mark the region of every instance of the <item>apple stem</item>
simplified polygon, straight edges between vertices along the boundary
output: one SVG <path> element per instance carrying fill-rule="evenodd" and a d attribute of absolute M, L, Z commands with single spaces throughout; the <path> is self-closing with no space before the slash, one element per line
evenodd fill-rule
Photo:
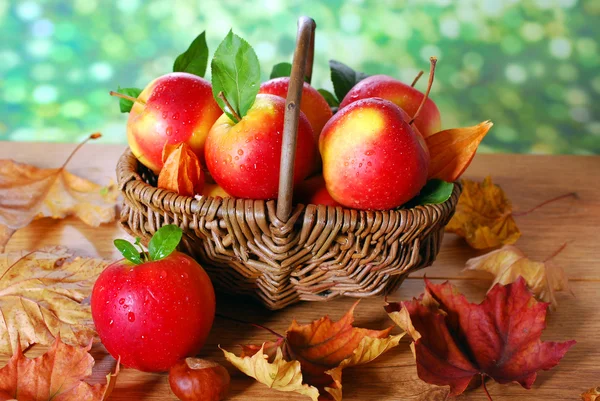
<path fill-rule="evenodd" d="M 228 101 L 222 91 L 218 93 L 218 97 L 222 100 L 226 107 L 234 118 L 234 122 L 237 123 L 242 120 L 241 119 L 241 118 Z"/>
<path fill-rule="evenodd" d="M 569 192 L 571 193 L 564 194 L 559 196 L 545 201 L 539 204 L 528 210 L 521 212 L 513 213 L 513 216 L 523 216 L 528 214 L 548 204 L 568 197 L 572 197 L 576 198 L 578 197 L 576 192 Z"/>
<path fill-rule="evenodd" d="M 231 317 L 216 313 L 215 316 L 223 319 L 239 323 L 250 325 L 267 331 L 279 338 L 283 340 L 284 336 L 267 327 L 257 324 Z"/>
<path fill-rule="evenodd" d="M 61 167 L 61 169 L 64 169 L 65 167 L 69 162 L 77 151 L 90 140 L 94 140 L 100 138 L 102 135 L 100 133 L 96 132 L 87 137 L 87 138 L 77 145 L 77 146 L 71 153 Z"/>
<path fill-rule="evenodd" d="M 409 124 L 412 125 L 424 106 L 426 101 L 428 98 L 433 82 L 434 78 L 434 74 L 437 61 L 437 58 L 433 55 L 430 59 L 430 70 L 428 83 L 426 91 L 420 105 L 411 120 Z"/>
<path fill-rule="evenodd" d="M 482 386 L 487 397 L 489 401 L 493 401 L 493 400 L 486 386 L 485 381 L 485 377 L 482 373 L 481 377 L 482 379 Z"/>
<path fill-rule="evenodd" d="M 136 102 L 146 105 L 146 102 L 140 99 L 113 91 L 110 91 L 109 93 L 110 95 L 128 100 L 129 100 L 135 103 Z"/>
<path fill-rule="evenodd" d="M 424 73 L 424 72 L 425 71 L 421 70 L 414 79 L 411 85 L 411 87 L 414 87 Z"/>

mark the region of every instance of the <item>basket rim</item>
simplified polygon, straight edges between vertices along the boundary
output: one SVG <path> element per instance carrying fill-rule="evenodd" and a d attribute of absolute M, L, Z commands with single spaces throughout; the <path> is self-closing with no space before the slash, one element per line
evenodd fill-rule
<path fill-rule="evenodd" d="M 184 204 L 191 210 L 199 210 L 206 201 L 219 199 L 223 200 L 228 198 L 197 195 L 192 196 L 181 195 L 174 191 L 153 186 L 147 183 L 136 170 L 129 168 L 134 166 L 137 168 L 141 164 L 128 146 L 117 162 L 117 179 L 119 188 L 122 193 L 129 192 L 138 193 L 147 188 L 149 188 L 156 193 L 160 193 L 165 192 L 172 195 L 168 198 L 180 204 Z M 350 212 L 383 213 L 419 210 L 431 211 L 447 205 L 452 209 L 457 205 L 459 196 L 462 191 L 462 183 L 458 180 L 453 182 L 454 186 L 451 196 L 444 202 L 437 204 L 418 205 L 410 208 L 400 208 L 380 210 L 355 209 L 343 206 L 330 206 L 318 204 L 295 204 L 295 206 L 302 205 L 306 208 L 311 207 L 323 207 L 339 209 Z M 267 200 L 229 197 L 231 202 L 243 201 L 262 202 L 266 204 L 269 202 L 275 203 L 278 199 L 273 199 Z M 140 187 L 137 191 L 131 186 Z M 136 199 L 141 200 L 138 195 Z"/>

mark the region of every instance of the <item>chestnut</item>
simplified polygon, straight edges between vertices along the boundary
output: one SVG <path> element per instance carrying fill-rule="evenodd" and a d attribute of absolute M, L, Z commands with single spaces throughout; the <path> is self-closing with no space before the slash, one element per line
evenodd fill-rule
<path fill-rule="evenodd" d="M 182 401 L 222 401 L 227 395 L 230 382 L 230 376 L 227 370 L 221 365 L 216 362 L 210 360 L 195 358 L 187 358 L 176 363 L 169 371 L 169 384 L 174 394 Z"/>

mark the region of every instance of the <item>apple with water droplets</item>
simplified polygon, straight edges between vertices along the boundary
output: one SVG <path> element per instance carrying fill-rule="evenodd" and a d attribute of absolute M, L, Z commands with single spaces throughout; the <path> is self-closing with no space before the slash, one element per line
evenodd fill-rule
<path fill-rule="evenodd" d="M 209 334 L 215 314 L 215 294 L 209 277 L 200 265 L 192 258 L 174 250 L 182 237 L 182 230 L 174 225 L 167 225 L 158 230 L 149 243 L 147 252 L 136 249 L 134 245 L 124 240 L 116 240 L 115 244 L 126 258 L 113 263 L 102 272 L 95 283 L 91 297 L 92 315 L 97 332 L 106 349 L 115 359 L 120 358 L 123 365 L 143 371 L 154 372 L 168 371 L 177 361 L 189 356 L 195 356 L 201 349 Z"/>
<path fill-rule="evenodd" d="M 182 72 L 165 74 L 150 82 L 137 98 L 130 112 L 127 124 L 127 140 L 132 152 L 140 162 L 158 175 L 163 165 L 162 155 L 165 144 L 176 145 L 182 143 L 188 144 L 204 165 L 204 144 L 209 131 L 213 124 L 222 113 L 212 94 L 212 88 L 210 82 L 198 76 Z"/>

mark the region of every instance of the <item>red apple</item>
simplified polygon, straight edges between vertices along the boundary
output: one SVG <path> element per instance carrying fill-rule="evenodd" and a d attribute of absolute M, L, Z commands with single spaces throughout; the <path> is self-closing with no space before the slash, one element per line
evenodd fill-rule
<path fill-rule="evenodd" d="M 332 116 L 332 111 L 324 97 L 314 88 L 305 82 L 303 88 L 301 102 L 300 106 L 301 110 L 305 114 L 311 125 L 317 142 L 323 127 Z M 287 96 L 290 77 L 282 77 L 269 80 L 260 85 L 259 93 L 270 94 L 279 96 L 285 99 Z"/>
<path fill-rule="evenodd" d="M 152 81 L 139 95 L 130 112 L 127 127 L 127 137 L 130 148 L 140 162 L 158 174 L 163 166 L 162 154 L 165 144 L 178 144 L 184 142 L 188 144 L 204 165 L 204 144 L 208 133 L 213 124 L 222 113 L 213 97 L 211 85 L 207 80 L 192 74 L 179 72 L 166 74 Z"/>
<path fill-rule="evenodd" d="M 285 106 L 285 100 L 279 96 L 259 94 L 247 114 L 237 124 L 224 114 L 215 122 L 208 135 L 205 146 L 206 163 L 213 179 L 230 195 L 237 198 L 270 199 L 277 197 Z M 312 129 L 304 113 L 300 112 L 294 173 L 294 183 L 298 183 L 304 179 L 314 167 L 317 150 Z"/>
<path fill-rule="evenodd" d="M 167 371 L 179 360 L 188 356 L 197 354 L 205 343 L 213 322 L 215 311 L 215 295 L 210 279 L 200 265 L 193 258 L 178 252 L 174 252 L 164 258 L 136 265 L 125 259 L 117 261 L 106 268 L 99 276 L 94 286 L 91 298 L 92 315 L 97 332 L 102 342 L 110 354 L 116 358 L 120 357 L 123 365 L 140 370 L 152 372 Z"/>
<path fill-rule="evenodd" d="M 341 109 L 359 100 L 363 99 L 376 97 L 385 99 L 392 102 L 407 112 L 410 117 L 414 116 L 424 96 L 424 94 L 418 90 L 389 76 L 383 75 L 375 75 L 364 79 L 357 84 L 349 91 L 340 104 Z M 429 97 L 419 114 L 415 120 L 415 125 L 423 136 L 427 137 L 441 130 L 441 124 L 440 113 L 436 105 Z"/>
<path fill-rule="evenodd" d="M 328 191 L 335 200 L 344 206 L 359 209 L 379 210 L 392 209 L 402 205 L 418 194 L 426 182 L 428 174 L 429 156 L 421 145 L 419 136 L 405 120 L 405 115 L 401 109 L 390 101 L 377 98 L 370 98 L 357 101 L 341 109 L 324 127 L 320 140 L 320 147 L 323 160 L 323 174 Z"/>
<path fill-rule="evenodd" d="M 332 206 L 341 206 L 331 196 L 327 190 L 325 181 L 322 175 L 316 175 L 301 182 L 294 190 L 294 199 L 296 203 L 321 205 Z"/>

